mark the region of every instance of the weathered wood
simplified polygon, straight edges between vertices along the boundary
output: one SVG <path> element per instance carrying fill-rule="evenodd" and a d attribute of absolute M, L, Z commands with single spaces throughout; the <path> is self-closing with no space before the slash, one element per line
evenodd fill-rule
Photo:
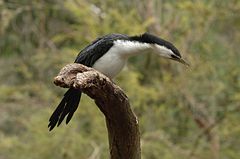
<path fill-rule="evenodd" d="M 92 68 L 87 67 L 83 65 L 74 63 L 67 65 L 62 69 L 57 77 L 55 77 L 54 83 L 59 86 L 68 88 L 72 87 L 76 89 L 79 89 L 93 99 L 98 107 L 105 116 L 108 133 L 109 141 L 109 147 L 111 159 L 141 159 L 140 152 L 141 154 L 140 145 L 140 139 L 139 128 L 137 118 L 131 109 L 129 102 L 127 97 L 121 89 L 121 88 L 114 84 L 109 78 L 97 71 Z"/>

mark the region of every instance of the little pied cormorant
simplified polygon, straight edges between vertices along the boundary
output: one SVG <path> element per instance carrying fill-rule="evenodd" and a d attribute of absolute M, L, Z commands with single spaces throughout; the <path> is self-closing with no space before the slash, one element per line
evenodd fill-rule
<path fill-rule="evenodd" d="M 167 41 L 155 36 L 148 33 L 143 34 L 138 36 L 129 36 L 121 34 L 109 34 L 99 38 L 94 41 L 80 52 L 76 58 L 75 63 L 79 63 L 95 69 L 101 72 L 107 76 L 112 79 L 121 71 L 125 64 L 128 58 L 132 56 L 137 55 L 144 52 L 151 51 L 162 57 L 174 60 L 182 63 L 188 65 L 182 58 L 177 48 L 171 43 Z M 66 116 L 66 125 L 70 121 L 79 104 L 82 92 L 79 90 L 72 88 L 70 88 L 64 95 L 62 100 L 56 109 L 53 113 L 49 120 L 49 125 L 48 125 L 50 132 L 56 125 L 59 126 Z"/>

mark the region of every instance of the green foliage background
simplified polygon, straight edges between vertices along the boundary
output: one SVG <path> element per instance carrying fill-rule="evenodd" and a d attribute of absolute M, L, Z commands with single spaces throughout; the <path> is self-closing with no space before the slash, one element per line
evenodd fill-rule
<path fill-rule="evenodd" d="M 192 65 L 189 69 L 175 62 L 160 59 L 150 54 L 131 58 L 127 66 L 114 81 L 123 88 L 129 97 L 131 104 L 139 119 L 142 139 L 142 159 L 187 159 L 210 159 L 214 158 L 231 159 L 238 159 L 240 155 L 240 128 L 239 124 L 240 116 L 240 55 L 239 51 L 240 37 L 240 0 L 199 0 L 193 1 L 181 0 L 177 1 L 149 0 L 118 1 L 112 0 L 69 0 L 65 1 L 57 0 L 0 0 L 0 125 L 0 159 L 43 159 L 58 158 L 71 159 L 75 158 L 84 159 L 103 159 L 108 158 L 108 149 L 107 134 L 104 119 L 92 100 L 84 95 L 81 101 L 81 105 L 69 125 L 63 125 L 49 133 L 47 127 L 49 117 L 61 99 L 65 89 L 55 87 L 52 82 L 61 67 L 74 61 L 75 57 L 81 49 L 97 37 L 106 34 L 115 32 L 131 35 L 140 34 L 148 31 L 173 42 Z"/>

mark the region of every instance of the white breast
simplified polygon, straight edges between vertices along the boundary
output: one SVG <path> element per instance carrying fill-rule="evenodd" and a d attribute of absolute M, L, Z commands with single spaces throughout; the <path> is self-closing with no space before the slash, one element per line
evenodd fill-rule
<path fill-rule="evenodd" d="M 130 41 L 119 40 L 115 41 L 113 47 L 109 49 L 110 50 L 106 53 L 94 63 L 93 68 L 94 68 L 99 71 L 111 78 L 115 77 L 123 68 L 126 63 L 127 59 L 131 56 L 138 54 L 150 48 L 150 45 L 145 43 L 134 42 Z"/>
<path fill-rule="evenodd" d="M 111 78 L 115 77 L 122 69 L 124 66 L 127 60 L 121 57 L 115 52 L 109 50 L 108 52 L 99 59 L 97 60 L 93 66 L 93 68 L 94 68 L 99 71 Z"/>

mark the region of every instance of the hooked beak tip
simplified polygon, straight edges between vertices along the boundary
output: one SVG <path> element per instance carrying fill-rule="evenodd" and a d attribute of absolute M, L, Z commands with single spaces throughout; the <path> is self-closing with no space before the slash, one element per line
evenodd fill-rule
<path fill-rule="evenodd" d="M 183 59 L 181 58 L 177 60 L 179 62 L 183 64 L 188 67 L 190 67 L 190 64 Z"/>

